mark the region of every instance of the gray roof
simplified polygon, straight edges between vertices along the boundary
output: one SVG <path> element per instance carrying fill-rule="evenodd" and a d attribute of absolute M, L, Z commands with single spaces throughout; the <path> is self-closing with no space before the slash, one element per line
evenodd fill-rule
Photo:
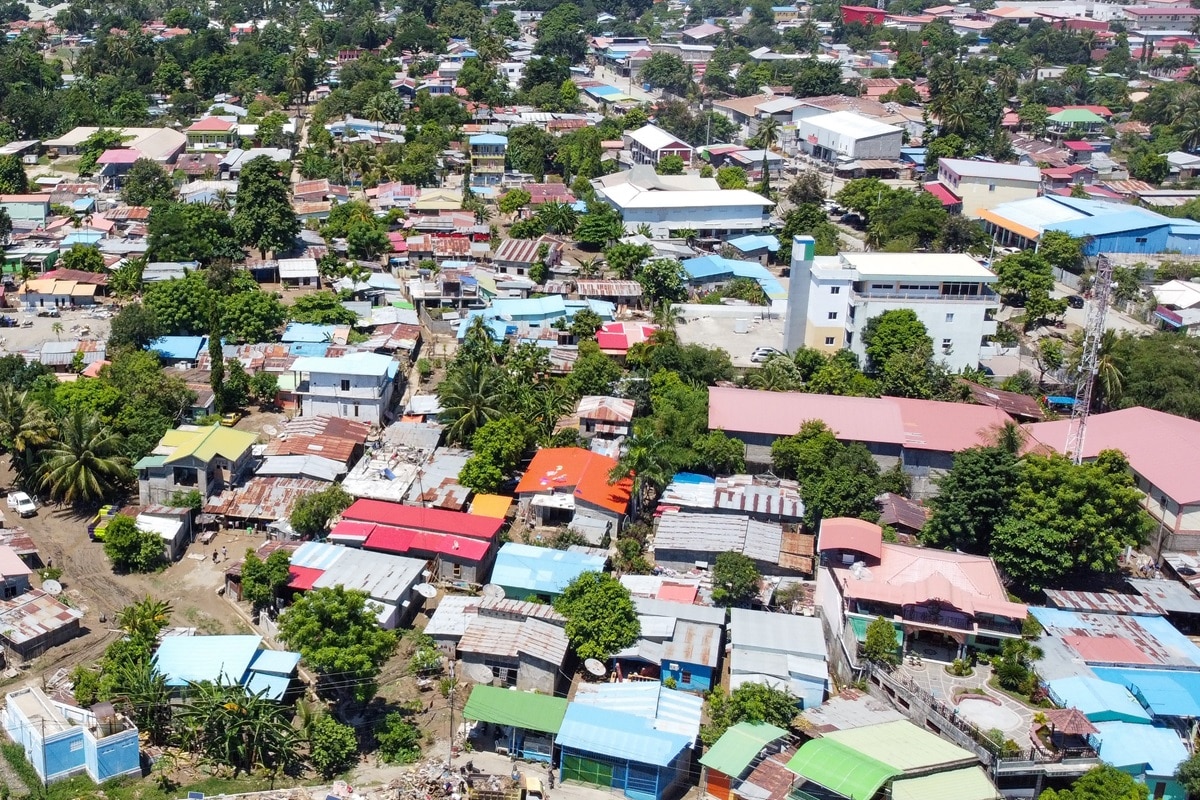
<path fill-rule="evenodd" d="M 446 638 L 457 638 L 462 636 L 466 630 L 469 621 L 475 618 L 475 614 L 481 600 L 481 597 L 460 595 L 446 595 L 441 598 L 424 631 L 428 636 Z"/>
<path fill-rule="evenodd" d="M 409 600 L 412 595 L 412 587 L 421 581 L 426 562 L 422 560 L 360 550 L 346 547 L 345 552 L 313 583 L 314 588 L 342 586 L 348 589 L 357 589 L 366 592 L 371 599 L 393 605 L 399 605 Z"/>
<path fill-rule="evenodd" d="M 778 563 L 782 541 L 782 528 L 779 524 L 753 521 L 747 516 L 739 515 L 678 512 L 665 514 L 660 517 L 654 539 L 655 552 L 674 550 L 705 553 L 740 552 L 751 558 L 771 563 Z"/>
<path fill-rule="evenodd" d="M 1185 583 L 1168 579 L 1126 579 L 1130 586 L 1141 596 L 1149 600 L 1168 614 L 1175 613 L 1195 614 L 1200 613 L 1200 599 Z"/>
<path fill-rule="evenodd" d="M 707 606 L 702 606 L 641 597 L 632 597 L 638 615 L 672 617 L 678 620 L 692 621 L 723 626 L 725 621 L 725 609 Z"/>
<path fill-rule="evenodd" d="M 682 663 L 716 667 L 719 655 L 721 642 L 721 626 L 684 621 L 676 624 L 673 638 L 663 646 L 662 657 L 664 661 L 678 661 Z"/>
<path fill-rule="evenodd" d="M 731 612 L 730 635 L 734 648 L 812 657 L 823 659 L 827 658 L 827 648 L 820 619 L 811 617 L 734 608 Z"/>
<path fill-rule="evenodd" d="M 333 482 L 348 471 L 342 462 L 316 455 L 275 455 L 266 457 L 256 471 L 256 475 L 265 476 L 298 477 Z"/>
<path fill-rule="evenodd" d="M 970 177 L 996 179 L 1016 180 L 1040 183 L 1041 179 L 1041 172 L 1037 167 L 1008 164 L 994 162 L 965 159 L 955 159 L 941 158 L 938 162 L 939 170 L 943 165 L 961 177 Z"/>
<path fill-rule="evenodd" d="M 458 643 L 458 652 L 513 658 L 527 656 L 555 665 L 561 665 L 568 649 L 568 641 L 563 628 L 537 619 L 529 618 L 523 620 L 481 616 L 469 620 L 466 629 Z"/>

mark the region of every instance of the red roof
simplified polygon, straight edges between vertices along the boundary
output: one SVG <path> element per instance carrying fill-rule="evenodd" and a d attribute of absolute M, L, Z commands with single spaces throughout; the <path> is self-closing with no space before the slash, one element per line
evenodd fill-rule
<path fill-rule="evenodd" d="M 288 586 L 293 589 L 300 590 L 311 590 L 317 579 L 323 575 L 324 570 L 307 567 L 291 565 L 289 568 L 289 575 L 290 579 Z"/>
<path fill-rule="evenodd" d="M 633 482 L 631 478 L 625 478 L 610 486 L 607 474 L 619 463 L 615 459 L 577 447 L 541 449 L 535 456 L 516 489 L 517 494 L 541 494 L 572 490 L 575 498 L 618 513 L 625 513 L 630 500 Z"/>
<path fill-rule="evenodd" d="M 366 539 L 376 526 L 374 523 L 349 520 L 341 520 L 334 525 L 331 531 L 330 537 Z"/>
<path fill-rule="evenodd" d="M 1079 152 L 1091 152 L 1096 149 L 1089 143 L 1085 141 L 1064 141 L 1062 144 L 1066 149 Z"/>
<path fill-rule="evenodd" d="M 217 117 L 206 117 L 194 123 L 187 128 L 187 131 L 200 132 L 226 132 L 230 130 L 234 127 L 234 123 Z"/>
<path fill-rule="evenodd" d="M 698 586 L 694 584 L 685 584 L 663 581 L 656 595 L 656 599 L 689 604 L 694 604 L 698 593 Z"/>
<path fill-rule="evenodd" d="M 963 201 L 953 193 L 950 189 L 940 182 L 932 182 L 923 184 L 924 190 L 937 198 L 943 206 L 952 206 L 960 204 Z"/>
<path fill-rule="evenodd" d="M 343 513 L 342 518 L 427 531 L 458 534 L 478 539 L 493 539 L 503 524 L 503 520 L 438 509 L 409 506 L 391 502 L 360 498 Z"/>
<path fill-rule="evenodd" d="M 882 529 L 876 524 L 859 519 L 839 517 L 821 520 L 819 532 L 818 552 L 829 550 L 852 550 L 880 559 L 882 552 Z"/>
<path fill-rule="evenodd" d="M 1080 655 L 1086 663 L 1130 664 L 1152 664 L 1156 661 L 1135 643 L 1129 640 L 1113 635 L 1074 635 L 1063 637 L 1063 641 Z"/>
<path fill-rule="evenodd" d="M 389 526 L 381 525 L 375 527 L 368 536 L 364 545 L 366 549 L 399 554 L 448 555 L 466 561 L 480 561 L 487 555 L 490 545 L 488 541 L 455 534 L 433 533 Z"/>

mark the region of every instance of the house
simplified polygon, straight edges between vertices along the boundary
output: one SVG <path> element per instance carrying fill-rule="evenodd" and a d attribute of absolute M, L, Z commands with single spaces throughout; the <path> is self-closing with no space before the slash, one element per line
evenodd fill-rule
<path fill-rule="evenodd" d="M 551 602 L 559 596 L 571 582 L 585 572 L 603 572 L 606 561 L 605 557 L 584 553 L 540 547 L 514 542 L 507 542 L 500 547 L 492 572 L 491 582 L 503 588 L 506 597 L 522 600 L 535 596 Z"/>
<path fill-rule="evenodd" d="M 478 614 L 469 620 L 457 646 L 458 658 L 466 665 L 478 664 L 490 668 L 495 680 L 502 686 L 515 688 L 519 691 L 533 691 L 554 696 L 562 683 L 562 667 L 568 651 L 568 640 L 562 625 L 532 617 L 499 616 L 490 614 L 481 606 Z"/>
<path fill-rule="evenodd" d="M 630 151 L 634 164 L 657 166 L 663 158 L 669 155 L 679 156 L 687 167 L 691 162 L 693 151 L 691 146 L 653 124 L 648 123 L 637 129 L 625 132 L 624 137 L 626 145 Z"/>
<path fill-rule="evenodd" d="M 46 308 L 72 308 L 94 305 L 98 287 L 93 283 L 87 283 L 49 278 L 28 279 L 23 285 L 19 293 L 19 301 L 24 310 L 31 313 Z"/>
<path fill-rule="evenodd" d="M 1196 19 L 1200 17 L 1200 9 L 1188 7 L 1160 7 L 1159 6 L 1126 6 L 1122 10 L 1130 28 L 1139 32 L 1148 31 L 1191 31 Z"/>
<path fill-rule="evenodd" d="M 723 247 L 729 247 L 733 254 L 733 258 L 744 261 L 757 261 L 764 266 L 773 259 L 779 248 L 779 241 L 776 236 L 769 234 L 749 234 L 725 240 Z"/>
<path fill-rule="evenodd" d="M 685 572 L 701 565 L 712 565 L 720 553 L 738 552 L 753 560 L 762 575 L 789 575 L 810 574 L 812 567 L 811 537 L 799 533 L 794 525 L 786 531 L 780 523 L 751 520 L 748 516 L 723 513 L 696 513 L 672 510 L 668 510 L 658 516 L 652 550 L 653 561 L 658 567 Z"/>
<path fill-rule="evenodd" d="M 772 309 L 781 312 L 786 308 L 788 293 L 781 283 L 767 268 L 757 261 L 740 261 L 713 254 L 683 260 L 682 263 L 689 287 L 698 294 L 717 290 L 734 279 L 745 279 L 755 281 L 765 294 Z"/>
<path fill-rule="evenodd" d="M 1189 335 L 1197 335 L 1200 331 L 1200 283 L 1175 279 L 1154 287 L 1151 290 L 1158 305 L 1154 312 L 1154 317 L 1160 329 L 1185 332 Z"/>
<path fill-rule="evenodd" d="M 149 343 L 146 349 L 158 355 L 165 365 L 195 364 L 203 353 L 207 352 L 208 336 L 163 336 Z"/>
<path fill-rule="evenodd" d="M 24 593 L 31 589 L 30 578 L 32 570 L 12 547 L 5 545 L 0 545 L 0 583 L 3 589 L 3 598 L 8 599 Z"/>
<path fill-rule="evenodd" d="M 638 638 L 632 645 L 610 656 L 610 666 L 617 681 L 655 681 L 684 690 L 695 690 L 704 685 L 711 687 L 719 676 L 721 645 L 725 622 L 725 609 L 695 604 L 700 589 L 699 580 L 649 575 L 623 575 L 620 582 L 630 590 L 641 627 Z"/>
<path fill-rule="evenodd" d="M 723 33 L 724 29 L 717 25 L 709 23 L 704 23 L 682 31 L 682 37 L 684 42 L 695 44 L 701 43 Z"/>
<path fill-rule="evenodd" d="M 797 481 L 777 478 L 770 475 L 735 475 L 713 478 L 691 473 L 677 473 L 659 497 L 660 506 L 671 507 L 694 513 L 712 512 L 746 516 L 759 522 L 798 523 L 803 520 L 805 509 Z"/>
<path fill-rule="evenodd" d="M 575 283 L 576 293 L 583 299 L 595 299 L 613 303 L 619 306 L 636 307 L 640 305 L 643 294 L 643 287 L 635 280 L 606 280 L 577 279 Z"/>
<path fill-rule="evenodd" d="M 278 275 L 281 283 L 286 287 L 321 287 L 321 279 L 316 259 L 311 257 L 279 259 L 277 263 Z"/>
<path fill-rule="evenodd" d="M 603 353 L 620 361 L 624 360 L 633 345 L 648 341 L 657 329 L 656 326 L 636 321 L 614 321 L 605 323 L 596 333 L 596 341 Z"/>
<path fill-rule="evenodd" d="M 360 419 L 373 424 L 382 424 L 389 411 L 398 364 L 388 356 L 366 352 L 354 352 L 338 357 L 298 357 L 291 367 L 296 383 L 296 394 L 300 397 L 301 415 L 329 415 Z"/>
<path fill-rule="evenodd" d="M 801 151 L 821 161 L 845 164 L 862 160 L 879 160 L 898 161 L 905 133 L 901 128 L 849 111 L 839 111 L 800 119 L 797 125 L 797 141 Z"/>
<path fill-rule="evenodd" d="M 562 628 L 565 624 L 566 619 L 549 604 L 480 595 L 458 595 L 446 594 L 441 597 L 432 613 L 424 631 L 441 651 L 451 658 L 456 658 L 459 642 L 471 624 L 480 616 L 496 619 L 514 620 L 519 623 L 527 619 L 536 619 Z"/>
<path fill-rule="evenodd" d="M 204 497 L 210 497 L 237 483 L 249 473 L 252 461 L 252 448 L 257 442 L 258 435 L 217 425 L 207 426 L 183 425 L 166 432 L 154 450 L 134 465 L 139 477 L 139 501 L 142 505 L 167 504 L 175 493 L 198 489 Z"/>
<path fill-rule="evenodd" d="M 423 603 L 423 597 L 416 590 L 416 586 L 425 582 L 426 560 L 375 552 L 329 543 L 308 541 L 303 543 L 291 555 L 289 588 L 298 591 L 337 587 L 365 593 L 372 604 L 381 627 L 389 630 L 408 625 Z"/>
<path fill-rule="evenodd" d="M 742 721 L 728 728 L 700 759 L 703 769 L 700 784 L 707 796 L 719 800 L 732 800 L 733 790 L 739 787 L 755 765 L 768 755 L 778 753 L 787 743 L 788 732 L 768 723 Z"/>
<path fill-rule="evenodd" d="M 722 627 L 688 621 L 677 621 L 671 639 L 663 644 L 659 677 L 665 686 L 685 691 L 694 691 L 705 693 L 711 690 L 719 679 L 719 661 L 721 650 Z"/>
<path fill-rule="evenodd" d="M 85 709 L 50 699 L 38 686 L 30 686 L 6 694 L 2 717 L 4 729 L 12 740 L 22 747 L 29 762 L 40 779 L 47 784 L 82 773 L 98 783 L 125 776 L 141 776 L 141 766 L 138 730 L 131 720 L 115 711 L 111 703 L 104 702 Z"/>
<path fill-rule="evenodd" d="M 615 538 L 625 518 L 632 495 L 633 481 L 629 477 L 610 484 L 608 475 L 617 465 L 616 459 L 576 447 L 562 448 L 543 448 L 535 454 L 515 491 L 521 506 L 529 510 L 541 526 L 552 526 L 565 522 L 575 528 L 600 527 L 606 530 Z"/>
<path fill-rule="evenodd" d="M 978 367 L 986 337 L 996 334 L 995 314 L 1000 308 L 1000 299 L 992 287 L 998 281 L 995 274 L 966 254 L 916 254 L 844 252 L 837 256 L 813 256 L 813 238 L 799 235 L 794 242 L 787 305 L 785 348 L 789 353 L 805 345 L 829 353 L 848 348 L 864 361 L 866 353 L 862 334 L 870 319 L 891 310 L 904 309 L 913 311 L 923 324 L 934 345 L 935 355 L 953 370 Z"/>
<path fill-rule="evenodd" d="M 537 240 L 507 239 L 502 241 L 492 257 L 493 264 L 497 272 L 503 275 L 514 275 L 520 277 L 526 277 L 532 267 L 539 259 L 539 252 L 545 247 L 544 263 L 551 268 L 559 265 L 563 248 L 562 243 L 544 235 Z"/>
<path fill-rule="evenodd" d="M 961 213 L 967 217 L 978 218 L 980 209 L 992 208 L 1003 203 L 1038 197 L 1042 180 L 1041 172 L 1037 167 L 1005 164 L 992 162 L 961 159 L 940 158 L 937 163 L 937 181 L 946 186 L 962 201 Z"/>
<path fill-rule="evenodd" d="M 493 134 L 481 134 L 469 137 L 469 146 L 472 184 L 487 186 L 499 184 L 504 177 L 506 153 L 508 142 L 507 137 Z"/>
<path fill-rule="evenodd" d="M 67 605 L 40 589 L 34 589 L 8 599 L 0 600 L 0 644 L 8 661 L 15 662 L 36 658 L 50 648 L 64 643 L 80 634 L 83 612 Z"/>
<path fill-rule="evenodd" d="M 288 694 L 300 660 L 300 653 L 263 649 L 263 637 L 256 635 L 191 635 L 163 637 L 154 655 L 154 667 L 164 677 L 167 688 L 175 693 L 185 694 L 192 685 L 207 681 L 214 683 L 239 683 L 252 693 L 262 693 L 266 699 L 280 701 Z"/>
<path fill-rule="evenodd" d="M 733 608 L 730 619 L 730 691 L 745 683 L 760 683 L 791 692 L 796 698 L 801 709 L 817 706 L 823 702 L 830 687 L 827 647 L 821 621 L 815 617 Z"/>
<path fill-rule="evenodd" d="M 187 137 L 183 132 L 170 127 L 149 127 L 141 128 L 127 127 L 118 129 L 121 135 L 123 147 L 139 150 L 144 157 L 162 165 L 174 164 L 178 156 L 184 152 L 187 142 Z M 101 128 L 81 125 L 59 138 L 45 140 L 43 144 L 50 150 L 60 155 L 76 155 L 85 141 Z"/>
<path fill-rule="evenodd" d="M 592 180 L 598 200 L 608 203 L 621 213 L 627 233 L 636 233 L 642 225 L 650 226 L 652 238 L 677 238 L 680 231 L 693 231 L 701 237 L 722 237 L 762 231 L 769 223 L 769 212 L 775 203 L 747 189 L 722 190 L 714 179 L 691 176 L 658 176 L 649 165 L 638 165 L 632 169 Z"/>
<path fill-rule="evenodd" d="M 1019 639 L 1027 612 L 1026 605 L 1010 601 L 995 564 L 989 557 L 882 542 L 882 529 L 873 523 L 849 518 L 822 519 L 817 547 L 821 565 L 818 575 L 816 602 L 850 660 L 857 660 L 855 641 L 865 641 L 866 626 L 880 615 L 893 623 L 903 653 L 918 646 L 923 654 L 937 653 L 942 661 L 966 658 L 973 650 L 998 651 L 1006 639 Z"/>
<path fill-rule="evenodd" d="M 163 541 L 163 556 L 169 563 L 182 557 L 192 537 L 192 513 L 190 509 L 167 506 L 152 505 L 144 507 L 136 516 L 135 523 L 139 530 L 157 533 Z"/>
<path fill-rule="evenodd" d="M 1120 450 L 1127 458 L 1137 486 L 1144 495 L 1143 505 L 1158 524 L 1153 535 L 1155 552 L 1200 550 L 1200 483 L 1191 467 L 1189 454 L 1200 448 L 1200 422 L 1142 407 L 1089 415 L 1083 458 L 1093 459 L 1106 449 Z M 1030 424 L 1023 427 L 1033 443 L 1050 451 L 1063 452 L 1067 441 L 1069 420 Z"/>
<path fill-rule="evenodd" d="M 899 534 L 914 536 L 918 535 L 927 523 L 930 511 L 923 506 L 903 496 L 890 492 L 884 492 L 876 498 L 876 503 L 880 511 L 880 517 L 878 521 L 881 526 L 890 526 Z"/>
<path fill-rule="evenodd" d="M 370 423 L 328 415 L 317 415 L 310 417 L 298 417 L 290 419 L 280 426 L 279 433 L 268 441 L 264 454 L 266 458 L 294 456 L 300 457 L 315 456 L 337 463 L 346 468 L 360 456 L 371 429 Z"/>
<path fill-rule="evenodd" d="M 580 434 L 585 437 L 616 438 L 627 436 L 631 433 L 634 413 L 634 402 L 630 399 L 605 396 L 585 396 L 580 398 L 576 408 L 575 414 L 579 421 Z"/>
<path fill-rule="evenodd" d="M 96 174 L 102 190 L 113 192 L 118 191 L 123 185 L 125 177 L 129 172 L 133 164 L 143 157 L 139 150 L 128 148 L 114 148 L 105 151 L 97 158 L 96 164 L 99 168 Z"/>
<path fill-rule="evenodd" d="M 556 738 L 559 780 L 571 780 L 622 791 L 625 796 L 639 800 L 662 800 L 688 779 L 693 750 L 700 726 L 702 699 L 698 696 L 649 683 L 621 683 L 617 684 L 583 684 L 568 707 Z"/>
<path fill-rule="evenodd" d="M 496 740 L 497 755 L 512 755 L 523 760 L 551 763 L 554 740 L 560 729 L 568 707 L 567 699 L 533 692 L 514 691 L 510 688 L 478 684 L 472 688 L 463 712 L 463 718 L 498 726 L 503 732 Z"/>

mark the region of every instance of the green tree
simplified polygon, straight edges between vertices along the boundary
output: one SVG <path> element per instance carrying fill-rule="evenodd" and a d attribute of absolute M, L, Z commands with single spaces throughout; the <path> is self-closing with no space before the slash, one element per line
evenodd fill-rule
<path fill-rule="evenodd" d="M 223 338 L 228 342 L 243 343 L 254 343 L 275 340 L 278 335 L 278 330 L 287 319 L 287 312 L 274 293 L 256 290 L 244 291 L 227 296 L 221 304 L 221 325 Z"/>
<path fill-rule="evenodd" d="M 339 485 L 335 484 L 321 491 L 303 495 L 294 503 L 289 520 L 294 530 L 304 536 L 318 536 L 327 533 L 331 520 L 351 505 L 353 498 Z"/>
<path fill-rule="evenodd" d="M 6 209 L 0 209 L 0 244 L 8 244 L 13 230 L 13 226 L 11 217 Z"/>
<path fill-rule="evenodd" d="M 375 732 L 379 755 L 386 763 L 398 763 L 402 764 L 413 763 L 420 757 L 421 731 L 417 726 L 398 712 L 392 712 L 385 717 Z"/>
<path fill-rule="evenodd" d="M 899 663 L 898 648 L 896 640 L 896 633 L 893 623 L 884 617 L 880 616 L 867 625 L 863 647 L 863 655 L 865 659 L 873 663 L 889 666 L 893 666 Z"/>
<path fill-rule="evenodd" d="M 668 154 L 660 159 L 656 169 L 657 174 L 664 175 L 683 175 L 685 164 L 681 156 L 674 154 Z"/>
<path fill-rule="evenodd" d="M 1067 233 L 1054 230 L 1045 230 L 1039 239 L 1037 251 L 1053 268 L 1076 274 L 1080 273 L 1084 265 L 1083 242 Z"/>
<path fill-rule="evenodd" d="M 869 319 L 861 335 L 864 349 L 868 357 L 871 370 L 879 372 L 892 356 L 897 354 L 916 353 L 925 358 L 932 358 L 933 341 L 928 334 L 925 326 L 911 309 L 892 309 Z"/>
<path fill-rule="evenodd" d="M 718 169 L 716 175 L 716 179 L 721 189 L 729 190 L 736 189 L 744 189 L 748 187 L 748 180 L 745 170 L 740 167 L 732 166 L 725 166 Z"/>
<path fill-rule="evenodd" d="M 531 196 L 529 192 L 519 188 L 514 188 L 505 192 L 499 200 L 498 207 L 501 212 L 507 214 L 514 214 L 529 204 L 531 200 Z"/>
<path fill-rule="evenodd" d="M 97 160 L 106 150 L 119 148 L 122 144 L 124 138 L 118 130 L 100 128 L 86 138 L 77 148 L 80 157 L 77 166 L 80 175 L 93 175 Z"/>
<path fill-rule="evenodd" d="M 273 404 L 279 391 L 278 377 L 273 373 L 263 371 L 253 374 L 250 380 L 250 395 L 263 406 L 267 406 Z"/>
<path fill-rule="evenodd" d="M 1045 317 L 1060 315 L 1065 311 L 1067 301 L 1051 299 L 1050 294 L 1054 287 L 1054 281 L 1050 263 L 1036 251 L 1027 250 L 1005 256 L 997 261 L 994 267 L 998 279 L 996 286 L 1008 304 L 1024 306 L 1026 331 L 1040 323 Z"/>
<path fill-rule="evenodd" d="M 143 306 L 152 313 L 162 334 L 187 335 L 209 335 L 212 321 L 211 316 L 216 312 L 219 316 L 220 300 L 217 294 L 209 285 L 203 273 L 193 272 L 183 277 L 151 284 L 145 290 L 143 296 Z"/>
<path fill-rule="evenodd" d="M 75 505 L 90 505 L 114 496 L 133 479 L 129 458 L 122 454 L 123 437 L 80 411 L 75 411 L 61 420 L 58 426 L 58 437 L 42 448 L 39 472 L 39 485 L 55 500 Z"/>
<path fill-rule="evenodd" d="M 280 592 L 290 581 L 290 554 L 282 550 L 273 551 L 265 560 L 259 558 L 252 549 L 247 549 L 242 566 L 242 598 L 251 604 L 256 609 L 266 608 L 274 602 Z"/>
<path fill-rule="evenodd" d="M 713 567 L 713 580 L 712 599 L 715 604 L 729 606 L 747 604 L 759 594 L 761 575 L 753 560 L 743 554 L 731 551 L 718 554 Z"/>
<path fill-rule="evenodd" d="M 640 80 L 653 86 L 663 88 L 675 95 L 684 96 L 690 94 L 693 87 L 693 79 L 691 67 L 679 56 L 669 52 L 660 52 L 652 55 L 643 65 L 639 73 Z"/>
<path fill-rule="evenodd" d="M 826 199 L 826 183 L 820 173 L 813 171 L 806 171 L 801 173 L 786 191 L 785 196 L 792 205 L 799 206 L 808 204 L 819 205 Z"/>
<path fill-rule="evenodd" d="M 921 533 L 922 542 L 928 546 L 986 555 L 990 554 L 994 529 L 1008 517 L 1017 485 L 1018 467 L 1016 453 L 999 446 L 968 448 L 955 454 L 952 468 L 938 480 L 939 492 L 926 502 L 933 514 Z"/>
<path fill-rule="evenodd" d="M 644 504 L 652 501 L 666 485 L 675 470 L 668 453 L 668 445 L 656 437 L 640 435 L 635 428 L 635 435 L 627 439 L 620 458 L 608 476 L 610 486 L 633 476 L 632 504 L 634 517 L 638 516 Z"/>
<path fill-rule="evenodd" d="M 0 160 L 0 194 L 23 194 L 28 192 L 29 186 L 27 175 L 19 157 L 15 155 L 1 155 Z"/>
<path fill-rule="evenodd" d="M 695 466 L 711 474 L 736 474 L 745 471 L 745 444 L 740 440 L 730 437 L 722 430 L 714 430 L 692 441 L 696 457 Z"/>
<path fill-rule="evenodd" d="M 775 473 L 787 477 L 794 477 L 804 490 L 818 479 L 840 446 L 832 431 L 821 420 L 809 420 L 802 423 L 800 430 L 792 436 L 777 438 L 772 444 L 771 450 L 772 468 Z"/>
<path fill-rule="evenodd" d="M 648 245 L 638 245 L 630 243 L 617 243 L 605 249 L 604 256 L 608 267 L 623 279 L 628 280 L 633 278 L 641 265 L 654 254 L 654 250 Z"/>
<path fill-rule="evenodd" d="M 1176 774 L 1176 779 L 1184 788 L 1189 798 L 1200 797 L 1200 756 L 1194 754 L 1179 764 Z"/>
<path fill-rule="evenodd" d="M 1139 546 L 1152 528 L 1124 456 L 1116 451 L 1103 451 L 1095 461 L 1077 466 L 1063 456 L 1026 455 L 1019 466 L 1017 485 L 1009 516 L 996 526 L 992 540 L 992 555 L 998 565 L 1016 584 L 1034 591 L 1057 585 L 1064 578 L 1116 572 L 1119 557 L 1126 546 Z"/>
<path fill-rule="evenodd" d="M 1170 164 L 1165 156 L 1146 149 L 1140 149 L 1129 155 L 1126 161 L 1131 177 L 1156 185 L 1161 184 L 1168 177 L 1170 170 Z"/>
<path fill-rule="evenodd" d="M 495 493 L 508 477 L 514 474 L 530 444 L 529 438 L 530 428 L 520 417 L 506 416 L 488 422 L 474 432 L 471 440 L 472 456 L 466 461 L 459 477 L 459 483 L 481 493 Z"/>
<path fill-rule="evenodd" d="M 1033 664 L 1043 656 L 1041 649 L 1024 639 L 1009 639 L 1004 642 L 1000 654 L 994 658 L 992 668 L 998 684 L 1008 690 L 1028 694 L 1036 688 L 1037 682 Z"/>
<path fill-rule="evenodd" d="M 124 572 L 153 572 L 164 564 L 164 547 L 162 539 L 156 532 L 143 530 L 139 528 L 133 518 L 125 515 L 119 515 L 108 523 L 105 530 L 104 551 L 113 563 L 114 569 Z"/>
<path fill-rule="evenodd" d="M 308 736 L 310 751 L 310 760 L 314 768 L 327 779 L 348 770 L 357 763 L 358 743 L 354 728 L 340 723 L 329 714 L 321 714 L 314 722 Z"/>
<path fill-rule="evenodd" d="M 259 156 L 243 166 L 239 179 L 237 204 L 233 218 L 233 230 L 241 243 L 256 248 L 265 259 L 268 252 L 283 251 L 291 247 L 300 229 L 300 224 L 291 205 L 289 179 L 282 173 L 278 164 L 268 156 Z"/>
<path fill-rule="evenodd" d="M 572 335 L 578 341 L 594 339 L 598 330 L 603 326 L 604 322 L 602 318 L 588 307 L 577 312 L 572 316 L 569 328 Z"/>
<path fill-rule="evenodd" d="M 574 232 L 574 238 L 582 248 L 593 250 L 605 248 L 625 235 L 624 225 L 618 212 L 603 202 L 594 202 L 589 204 L 588 211 L 580 218 L 579 223 Z"/>
<path fill-rule="evenodd" d="M 797 699 L 789 691 L 774 688 L 758 682 L 747 682 L 736 688 L 727 696 L 721 691 L 712 692 L 709 697 L 711 723 L 701 729 L 701 738 L 705 745 L 712 746 L 727 729 L 740 722 L 765 723 L 788 730 L 799 709 Z"/>
<path fill-rule="evenodd" d="M 383 665 L 395 651 L 398 642 L 395 633 L 381 628 L 376 615 L 378 606 L 370 602 L 367 593 L 338 587 L 314 589 L 305 593 L 279 617 L 279 638 L 286 644 L 299 650 L 307 665 L 319 675 L 319 690 L 344 698 L 351 697 L 362 704 L 369 701 L 377 690 L 375 679 Z"/>
<path fill-rule="evenodd" d="M 567 619 L 565 631 L 572 648 L 580 659 L 595 658 L 603 660 L 634 643 L 640 634 L 640 624 L 628 589 L 615 578 L 599 572 L 585 572 L 572 581 L 554 603 L 555 609 Z"/>
<path fill-rule="evenodd" d="M 175 191 L 171 178 L 159 164 L 151 159 L 139 158 L 131 166 L 122 183 L 121 194 L 122 199 L 127 205 L 142 206 L 152 206 L 157 203 L 174 201 Z"/>
<path fill-rule="evenodd" d="M 661 258 L 650 261 L 643 266 L 637 278 L 649 303 L 655 305 L 664 302 L 676 302 L 684 300 L 687 296 L 686 277 L 682 265 L 674 259 Z"/>
<path fill-rule="evenodd" d="M 217 763 L 231 767 L 236 772 L 250 772 L 261 767 L 271 770 L 281 770 L 294 761 L 298 734 L 289 721 L 290 711 L 278 702 L 266 698 L 264 693 L 254 694 L 239 683 L 209 683 L 192 684 L 187 704 L 181 706 L 176 716 L 181 738 L 191 748 Z"/>
<path fill-rule="evenodd" d="M 61 257 L 60 266 L 64 269 L 69 269 L 95 273 L 102 273 L 106 271 L 103 257 L 97 248 L 91 245 L 75 244 Z"/>
<path fill-rule="evenodd" d="M 287 310 L 288 319 L 297 322 L 326 325 L 351 325 L 358 321 L 357 314 L 343 305 L 341 299 L 331 291 L 323 290 L 298 297 Z"/>
<path fill-rule="evenodd" d="M 564 4 L 555 7 L 544 14 L 537 26 L 537 43 L 534 48 L 534 56 L 563 57 L 569 65 L 582 61 L 587 49 L 587 42 L 584 32 L 584 21 L 580 8 L 572 4 Z"/>
<path fill-rule="evenodd" d="M 155 261 L 180 262 L 196 261 L 205 266 L 220 260 L 242 261 L 246 256 L 238 242 L 230 216 L 226 211 L 202 203 L 176 203 L 158 202 L 152 207 L 148 224 L 148 259 Z"/>
<path fill-rule="evenodd" d="M 1148 792 L 1147 786 L 1126 773 L 1110 765 L 1103 764 L 1092 768 L 1073 783 L 1070 789 L 1048 789 L 1041 794 L 1039 800 L 1147 800 Z"/>
<path fill-rule="evenodd" d="M 578 397 L 588 395 L 607 395 L 612 393 L 614 384 L 621 378 L 621 369 L 613 360 L 599 350 L 599 346 L 593 341 L 582 341 L 579 346 L 578 356 L 570 374 L 565 381 L 572 396 Z"/>

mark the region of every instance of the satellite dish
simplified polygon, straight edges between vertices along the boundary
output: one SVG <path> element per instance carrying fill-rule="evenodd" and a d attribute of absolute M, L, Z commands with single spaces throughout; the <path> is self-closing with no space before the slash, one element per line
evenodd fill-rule
<path fill-rule="evenodd" d="M 43 590 L 48 594 L 52 596 L 59 596 L 63 591 L 63 586 L 56 580 L 50 579 L 45 581 L 42 586 Z"/>
<path fill-rule="evenodd" d="M 496 584 L 487 584 L 482 587 L 481 593 L 484 598 L 495 599 L 503 599 L 505 596 L 504 588 Z"/>
<path fill-rule="evenodd" d="M 603 663 L 597 659 L 593 658 L 585 659 L 584 665 L 587 672 L 596 677 L 603 677 L 607 671 Z"/>
<path fill-rule="evenodd" d="M 421 583 L 414 586 L 414 591 L 424 598 L 429 599 L 436 597 L 437 593 L 437 589 L 429 583 Z"/>
<path fill-rule="evenodd" d="M 484 664 L 475 664 L 467 665 L 464 670 L 467 678 L 473 682 L 479 684 L 489 684 L 495 679 L 491 668 Z"/>

